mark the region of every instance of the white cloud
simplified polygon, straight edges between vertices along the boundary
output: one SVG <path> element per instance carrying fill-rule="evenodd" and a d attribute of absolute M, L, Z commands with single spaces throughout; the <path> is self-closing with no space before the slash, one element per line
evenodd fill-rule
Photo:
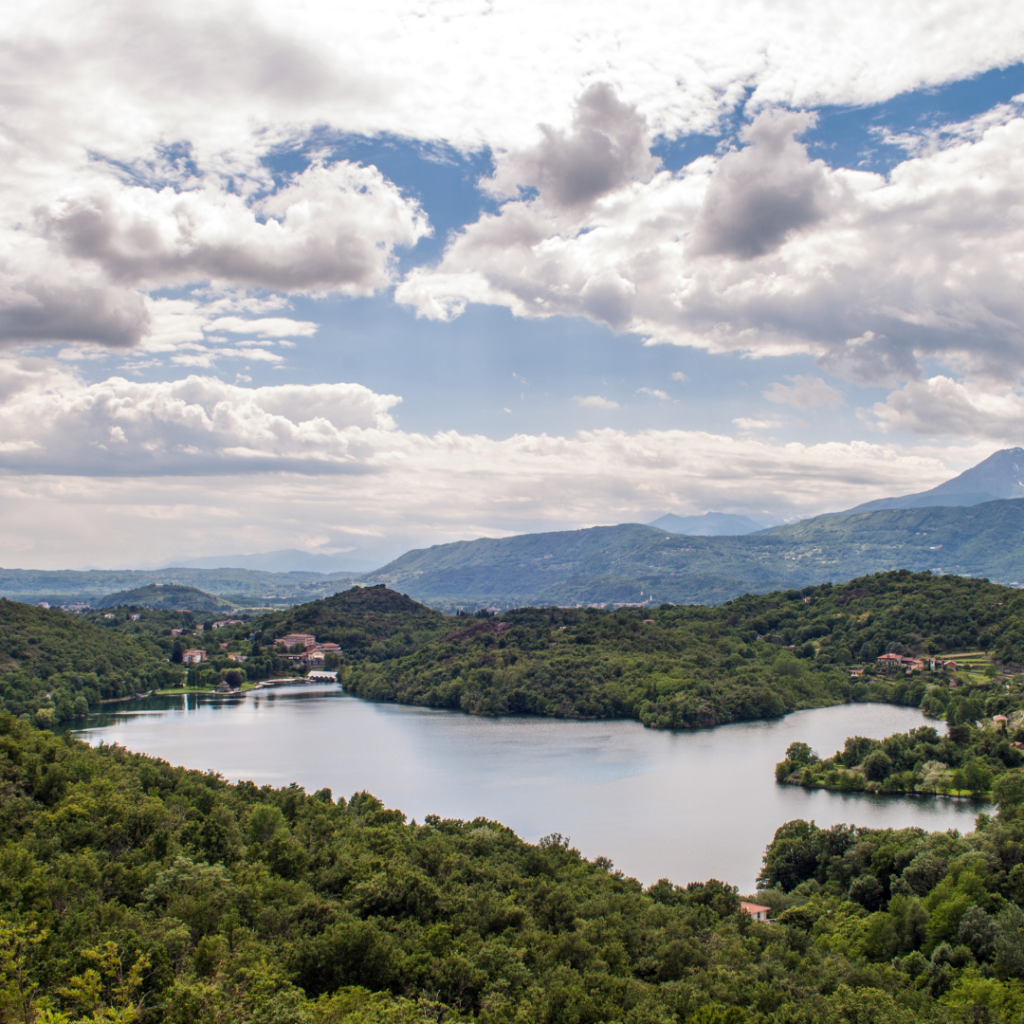
<path fill-rule="evenodd" d="M 923 381 L 915 381 L 890 394 L 885 402 L 876 403 L 871 411 L 877 424 L 885 431 L 905 430 L 924 435 L 993 440 L 1012 446 L 1018 446 L 1024 437 L 1024 393 L 1019 388 L 987 386 L 983 388 L 971 383 L 960 383 L 946 376 L 939 375 Z"/>
<path fill-rule="evenodd" d="M 752 431 L 776 428 L 781 425 L 778 420 L 768 419 L 758 419 L 743 417 L 738 417 L 731 420 L 741 431 Z"/>
<path fill-rule="evenodd" d="M 312 336 L 317 331 L 319 324 L 280 317 L 274 318 L 261 318 L 247 319 L 235 316 L 219 317 L 211 321 L 207 329 L 235 333 L 248 333 L 277 338 L 297 336 L 306 337 Z"/>
<path fill-rule="evenodd" d="M 619 403 L 613 400 L 601 396 L 593 395 L 591 396 L 576 396 L 574 399 L 581 407 L 608 410 L 620 409 Z"/>
<path fill-rule="evenodd" d="M 637 393 L 642 393 L 661 400 L 669 400 L 669 395 L 662 390 L 645 387 L 642 387 L 638 389 Z"/>
<path fill-rule="evenodd" d="M 807 123 L 806 116 L 763 110 L 747 128 L 742 150 L 701 158 L 674 174 L 662 170 L 647 180 L 627 179 L 588 202 L 568 207 L 540 192 L 509 201 L 453 237 L 437 267 L 412 269 L 395 294 L 423 316 L 450 320 L 472 302 L 506 306 L 518 317 L 584 316 L 618 331 L 635 331 L 649 340 L 761 356 L 809 352 L 830 372 L 861 382 L 907 381 L 921 376 L 921 361 L 933 357 L 961 371 L 997 380 L 1024 369 L 1024 299 L 1016 270 L 1024 255 L 1024 116 L 1011 104 L 968 129 L 962 126 L 943 146 L 896 166 L 887 177 L 823 165 L 810 159 L 796 135 Z"/>
<path fill-rule="evenodd" d="M 10 454 L 4 464 L 22 470 L 134 474 L 252 470 L 319 462 L 326 471 L 343 472 L 361 464 L 365 432 L 394 430 L 389 410 L 401 400 L 395 396 L 377 394 L 360 385 L 347 383 L 244 388 L 209 377 L 191 376 L 182 381 L 143 383 L 116 377 L 89 385 L 65 366 L 38 360 L 0 360 L 0 434 L 14 442 L 34 445 L 30 458 Z M 230 350 L 174 356 L 183 365 L 208 366 L 219 355 L 267 358 L 269 354 L 259 349 L 249 353 Z M 128 447 L 112 461 L 107 442 L 114 436 Z"/>
<path fill-rule="evenodd" d="M 686 374 L 680 371 L 675 371 L 670 375 L 670 379 L 681 383 L 685 383 L 689 379 Z"/>
<path fill-rule="evenodd" d="M 791 516 L 833 510 L 886 494 L 927 489 L 990 453 L 991 444 L 947 450 L 943 460 L 928 446 L 912 451 L 890 444 L 781 444 L 751 436 L 734 438 L 698 431 L 601 429 L 564 437 L 518 434 L 501 441 L 446 430 L 431 436 L 399 430 L 388 414 L 398 400 L 352 384 L 245 388 L 198 376 L 174 383 L 134 383 L 117 378 L 88 386 L 65 366 L 31 360 L 2 360 L 0 378 L 0 471 L 5 498 L 0 515 L 9 562 L 43 567 L 80 562 L 83 549 L 94 564 L 148 563 L 186 549 L 207 553 L 292 547 L 292 537 L 371 533 L 401 547 L 477 536 L 630 521 L 651 507 L 694 509 L 721 507 Z"/>
<path fill-rule="evenodd" d="M 192 189 L 125 187 L 111 179 L 90 190 L 64 196 L 40 212 L 41 229 L 70 258 L 100 266 L 115 283 L 156 288 L 202 281 L 294 292 L 337 292 L 350 295 L 368 295 L 390 283 L 394 246 L 412 246 L 430 230 L 425 215 L 374 167 L 361 167 L 343 160 L 330 166 L 314 165 L 265 198 L 250 200 L 209 183 Z"/>
<path fill-rule="evenodd" d="M 787 377 L 792 383 L 788 386 L 777 382 L 763 392 L 765 398 L 774 403 L 790 405 L 799 409 L 822 407 L 834 409 L 844 404 L 843 396 L 837 389 L 828 384 L 821 377 L 807 377 L 803 375 Z"/>
<path fill-rule="evenodd" d="M 406 297 L 426 313 L 452 315 L 467 301 L 500 301 L 529 316 L 568 311 L 661 338 L 743 346 L 750 331 L 766 325 L 760 347 L 829 349 L 842 320 L 848 338 L 872 330 L 880 337 L 934 305 L 937 319 L 959 330 L 1000 309 L 995 294 L 964 305 L 954 276 L 948 296 L 924 294 L 906 306 L 907 269 L 877 295 L 877 315 L 853 316 L 841 301 L 822 340 L 809 327 L 809 305 L 831 306 L 830 273 L 868 285 L 865 269 L 840 266 L 824 232 L 846 183 L 806 163 L 787 128 L 801 115 L 778 115 L 749 129 L 750 148 L 703 164 L 679 182 L 658 173 L 647 146 L 650 135 L 713 131 L 745 101 L 751 109 L 871 102 L 1013 63 L 1024 55 L 1024 13 L 1015 7 L 948 0 L 939 19 L 928 0 L 850 5 L 730 0 L 715 5 L 570 1 L 560 4 L 387 0 L 354 11 L 320 0 L 297 6 L 258 0 L 141 4 L 118 0 L 88 7 L 71 0 L 42 0 L 27 9 L 6 11 L 2 49 L 6 85 L 0 111 L 0 340 L 8 344 L 49 341 L 128 346 L 157 334 L 147 312 L 146 292 L 184 282 L 363 295 L 389 285 L 394 248 L 413 244 L 427 229 L 419 209 L 376 171 L 343 163 L 313 168 L 291 181 L 276 181 L 262 160 L 273 152 L 300 146 L 316 132 L 386 134 L 496 153 L 492 190 L 515 195 L 520 185 L 540 189 L 545 210 L 507 208 L 492 228 L 506 240 L 518 231 L 532 261 L 545 252 L 558 287 L 523 286 L 532 270 L 485 261 L 477 278 L 454 256 L 428 281 L 410 281 Z M 784 254 L 785 267 L 691 267 L 669 274 L 687 231 L 708 260 L 769 259 L 775 246 L 813 228 L 816 246 Z M 860 206 L 896 211 L 887 246 L 915 232 L 896 186 Z M 958 128 L 955 144 L 985 147 L 1002 122 Z M 723 294 L 736 314 L 724 318 L 715 296 Z M 755 202 L 758 193 L 774 197 L 770 211 Z M 643 268 L 654 270 L 650 287 L 641 284 Z M 951 225 L 937 217 L 933 239 Z M 583 228 L 598 236 L 581 246 Z"/>

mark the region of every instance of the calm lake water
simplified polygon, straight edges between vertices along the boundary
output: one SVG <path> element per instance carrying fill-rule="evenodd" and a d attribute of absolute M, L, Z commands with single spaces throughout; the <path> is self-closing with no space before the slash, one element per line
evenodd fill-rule
<path fill-rule="evenodd" d="M 879 738 L 928 723 L 919 710 L 863 703 L 794 713 L 781 720 L 736 724 L 698 732 L 660 733 L 630 721 L 576 722 L 528 718 L 487 719 L 451 712 L 366 702 L 345 695 L 336 686 L 297 685 L 259 691 L 232 700 L 187 696 L 132 702 L 95 717 L 77 735 L 91 743 L 115 743 L 192 768 L 213 769 L 229 779 L 281 786 L 296 782 L 310 792 L 329 786 L 337 796 L 365 790 L 420 821 L 428 814 L 467 819 L 481 816 L 503 822 L 529 842 L 558 831 L 589 857 L 606 856 L 620 869 L 648 884 L 664 876 L 680 884 L 715 877 L 753 892 L 764 848 L 780 825 L 794 818 L 814 819 L 821 827 L 843 822 L 867 826 L 971 830 L 980 805 L 940 798 L 913 799 L 810 791 L 775 784 L 774 767 L 792 741 L 806 741 L 823 756 L 830 756 L 852 734 Z"/>

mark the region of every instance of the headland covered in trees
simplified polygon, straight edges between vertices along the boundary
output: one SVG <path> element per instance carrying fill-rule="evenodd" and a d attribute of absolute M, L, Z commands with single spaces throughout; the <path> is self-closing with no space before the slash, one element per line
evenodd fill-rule
<path fill-rule="evenodd" d="M 654 728 L 698 728 L 851 701 L 881 701 L 917 707 L 954 725 L 1019 710 L 1024 696 L 1024 592 L 980 580 L 894 571 L 849 582 L 738 598 L 719 606 L 661 606 L 657 609 L 527 608 L 505 613 L 445 616 L 383 586 L 355 588 L 284 611 L 218 620 L 185 613 L 125 607 L 78 616 L 0 600 L 0 701 L 16 715 L 42 716 L 41 724 L 70 720 L 95 701 L 188 684 L 197 689 L 215 689 L 231 672 L 243 687 L 285 672 L 301 674 L 311 661 L 302 645 L 284 647 L 286 637 L 312 637 L 347 691 L 361 697 L 493 715 L 522 713 L 574 718 L 632 717 Z M 889 653 L 922 655 L 925 670 L 907 672 L 877 658 Z M 987 652 L 951 671 L 945 662 L 962 651 Z M 197 663 L 183 664 L 188 651 Z"/>

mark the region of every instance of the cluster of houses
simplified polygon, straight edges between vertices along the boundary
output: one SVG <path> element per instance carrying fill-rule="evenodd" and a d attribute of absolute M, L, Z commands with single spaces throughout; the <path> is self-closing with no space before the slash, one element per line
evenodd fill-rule
<path fill-rule="evenodd" d="M 289 652 L 293 652 L 294 648 L 301 646 L 304 651 L 292 653 L 281 652 L 279 656 L 298 665 L 312 669 L 323 668 L 326 654 L 339 654 L 341 649 L 339 645 L 331 642 L 319 643 L 313 635 L 307 634 L 293 633 L 280 638 L 275 641 L 275 646 L 279 648 L 283 647 Z"/>
<path fill-rule="evenodd" d="M 926 668 L 931 671 L 946 671 L 955 673 L 957 669 L 957 662 L 952 660 L 944 660 L 940 658 L 926 658 L 910 657 L 894 654 L 884 654 L 875 659 L 880 663 L 888 667 L 905 669 L 909 673 L 915 671 L 924 671 Z"/>
<path fill-rule="evenodd" d="M 946 660 L 932 657 L 926 658 L 912 657 L 888 653 L 879 656 L 876 660 L 888 669 L 903 669 L 908 675 L 916 671 L 945 671 L 951 673 L 957 673 L 957 662 L 953 660 Z M 865 671 L 862 666 L 850 670 L 851 677 L 862 677 Z"/>

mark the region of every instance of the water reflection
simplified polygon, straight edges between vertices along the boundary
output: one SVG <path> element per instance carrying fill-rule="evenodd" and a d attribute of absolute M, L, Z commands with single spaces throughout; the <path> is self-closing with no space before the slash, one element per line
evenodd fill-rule
<path fill-rule="evenodd" d="M 325 786 L 344 796 L 365 789 L 420 821 L 428 813 L 468 819 L 481 816 L 502 821 L 530 841 L 557 830 L 589 856 L 607 855 L 625 872 L 649 883 L 663 876 L 682 883 L 715 876 L 752 891 L 764 848 L 780 824 L 801 816 L 825 826 L 844 821 L 867 826 L 970 830 L 979 807 L 965 801 L 829 793 L 776 785 L 773 768 L 791 742 L 803 740 L 827 757 L 852 734 L 880 737 L 928 723 L 919 710 L 881 705 L 852 705 L 797 713 L 780 720 L 738 724 L 697 732 L 657 733 L 630 721 L 570 722 L 530 718 L 486 719 L 456 713 L 359 701 L 329 684 L 279 687 L 230 698 L 193 695 L 125 702 L 92 717 L 80 735 L 91 743 L 114 742 L 190 767 L 216 770 L 228 778 L 278 786 L 296 782 L 312 792 Z"/>

